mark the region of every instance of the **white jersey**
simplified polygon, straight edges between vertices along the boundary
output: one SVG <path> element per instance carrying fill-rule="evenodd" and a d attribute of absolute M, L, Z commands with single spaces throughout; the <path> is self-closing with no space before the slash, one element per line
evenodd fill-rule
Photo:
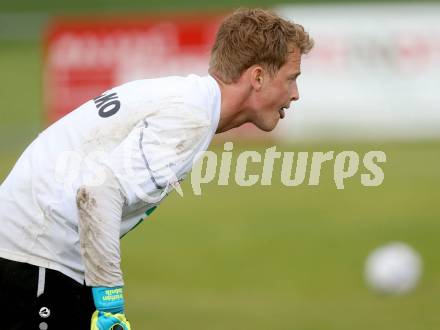
<path fill-rule="evenodd" d="M 84 267 L 80 252 L 78 229 L 78 209 L 76 203 L 76 193 L 81 184 L 98 185 L 102 180 L 103 167 L 110 170 L 118 180 L 123 191 L 125 203 L 123 209 L 120 236 L 124 235 L 152 212 L 174 186 L 187 175 L 198 156 L 207 149 L 217 129 L 220 113 L 220 90 L 216 81 L 210 76 L 202 77 L 192 75 L 185 77 L 171 77 L 133 81 L 110 90 L 79 107 L 46 129 L 30 144 L 0 187 L 0 257 L 57 270 L 81 283 L 84 283 Z"/>

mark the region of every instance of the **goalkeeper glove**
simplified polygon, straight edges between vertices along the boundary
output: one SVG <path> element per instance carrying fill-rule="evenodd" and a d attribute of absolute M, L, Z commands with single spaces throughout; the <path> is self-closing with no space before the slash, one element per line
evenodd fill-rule
<path fill-rule="evenodd" d="M 124 308 L 123 287 L 93 287 L 92 292 L 96 310 L 92 316 L 91 326 L 91 330 L 131 330 L 130 324 L 126 319 L 124 313 Z"/>

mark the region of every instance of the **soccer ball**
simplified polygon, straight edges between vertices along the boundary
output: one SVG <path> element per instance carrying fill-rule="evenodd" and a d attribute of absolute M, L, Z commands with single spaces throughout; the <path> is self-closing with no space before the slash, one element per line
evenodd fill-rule
<path fill-rule="evenodd" d="M 416 287 L 421 275 L 422 269 L 422 263 L 421 258 L 417 252 L 407 244 L 399 242 L 393 242 L 378 248 L 371 252 L 366 261 L 365 268 L 365 279 L 369 288 L 376 292 L 387 294 L 403 294 L 412 290 Z"/>

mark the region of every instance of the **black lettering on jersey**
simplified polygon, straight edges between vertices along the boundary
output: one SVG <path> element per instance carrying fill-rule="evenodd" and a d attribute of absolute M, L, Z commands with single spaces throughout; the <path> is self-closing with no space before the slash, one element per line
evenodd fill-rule
<path fill-rule="evenodd" d="M 115 114 L 119 111 L 121 104 L 119 100 L 118 101 L 118 97 L 117 93 L 113 93 L 109 94 L 104 94 L 93 99 L 97 109 L 99 110 L 98 113 L 100 117 L 106 118 L 111 116 Z"/>

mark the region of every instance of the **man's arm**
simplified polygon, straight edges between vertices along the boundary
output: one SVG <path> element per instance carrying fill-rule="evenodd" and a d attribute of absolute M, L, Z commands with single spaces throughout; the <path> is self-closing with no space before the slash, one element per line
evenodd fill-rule
<path fill-rule="evenodd" d="M 77 205 L 79 213 L 79 226 L 80 248 L 85 269 L 85 275 L 86 285 L 91 286 L 96 309 L 92 319 L 92 329 L 110 328 L 118 324 L 124 329 L 130 329 L 130 325 L 126 320 L 124 314 L 123 283 L 122 272 L 120 266 L 120 246 L 119 241 L 121 216 L 124 203 L 124 198 L 117 180 L 110 170 L 106 170 L 106 179 L 104 183 L 98 186 L 81 186 L 77 192 Z"/>
<path fill-rule="evenodd" d="M 106 179 L 104 183 L 98 186 L 82 186 L 78 189 L 77 196 L 77 204 L 79 212 L 79 231 L 81 252 L 85 269 L 85 278 L 87 286 L 105 286 L 110 287 L 123 285 L 122 272 L 120 268 L 120 227 L 124 198 L 117 180 L 109 170 L 106 170 Z"/>
<path fill-rule="evenodd" d="M 171 102 L 158 111 L 139 122 L 122 142 L 110 152 L 105 162 L 107 168 L 105 184 L 98 186 L 81 186 L 77 193 L 77 202 L 79 213 L 79 225 L 80 245 L 85 271 L 86 284 L 93 287 L 95 304 L 98 310 L 112 308 L 112 313 L 123 311 L 123 303 L 121 290 L 123 282 L 120 261 L 119 239 L 123 204 L 152 206 L 159 204 L 162 200 L 186 174 L 191 168 L 194 158 L 198 151 L 209 144 L 211 122 L 206 111 L 185 103 Z M 122 301 L 118 306 L 106 306 L 103 301 L 118 301 L 119 295 Z"/>

